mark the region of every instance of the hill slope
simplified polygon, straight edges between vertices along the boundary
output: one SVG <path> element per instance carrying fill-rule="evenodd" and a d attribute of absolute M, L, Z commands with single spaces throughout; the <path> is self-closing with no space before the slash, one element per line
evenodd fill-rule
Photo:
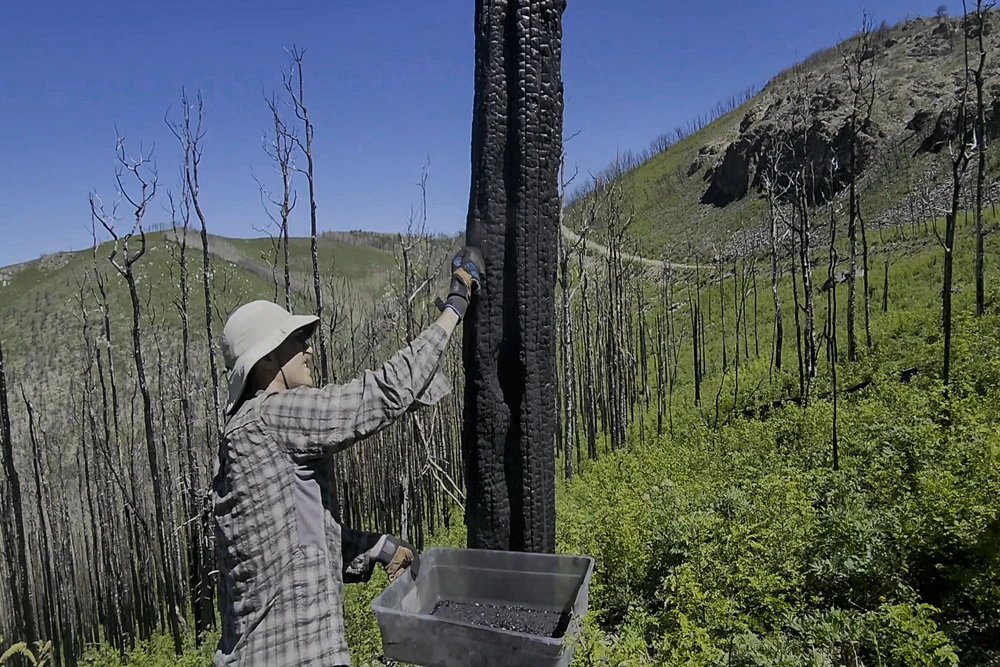
<path fill-rule="evenodd" d="M 0 339 L 4 344 L 7 370 L 12 387 L 25 378 L 40 391 L 58 393 L 70 384 L 86 358 L 82 340 L 81 306 L 88 314 L 91 326 L 99 326 L 99 290 L 94 272 L 95 266 L 102 274 L 106 288 L 113 338 L 124 369 L 131 365 L 128 342 L 131 323 L 131 308 L 127 288 L 107 259 L 113 246 L 106 242 L 94 250 L 60 253 L 0 270 Z M 390 283 L 396 280 L 397 262 L 391 249 L 396 238 L 376 235 L 370 238 L 324 237 L 317 247 L 327 305 L 344 314 L 353 309 L 357 320 L 378 302 L 389 297 Z M 215 335 L 220 335 L 226 315 L 242 303 L 255 298 L 283 300 L 283 266 L 270 239 L 232 239 L 210 236 Z M 178 354 L 180 339 L 178 237 L 169 231 L 147 234 L 147 252 L 135 267 L 143 310 L 144 342 L 153 355 L 158 345 L 166 359 Z M 202 254 L 200 238 L 193 234 L 188 239 L 187 257 L 192 337 L 195 347 L 195 372 L 207 364 L 204 345 L 205 310 L 202 281 Z M 292 238 L 289 250 L 293 310 L 312 310 L 312 273 L 308 239 Z"/>
<path fill-rule="evenodd" d="M 765 169 L 774 160 L 781 175 L 803 167 L 813 170 L 817 200 L 841 194 L 850 177 L 847 126 L 854 100 L 844 74 L 844 57 L 850 57 L 858 44 L 857 36 L 817 53 L 774 77 L 755 97 L 632 168 L 612 164 L 606 172 L 614 175 L 635 217 L 629 229 L 631 241 L 649 258 L 663 255 L 681 262 L 699 254 L 703 259 L 748 243 L 759 247 L 763 241 L 762 220 L 768 210 L 760 192 Z M 962 88 L 965 52 L 960 18 L 916 18 L 891 27 L 883 25 L 869 35 L 873 46 L 864 59 L 864 67 L 875 66 L 876 95 L 870 124 L 861 129 L 858 160 L 863 211 L 868 221 L 903 215 L 910 193 L 925 192 L 929 205 L 940 204 L 947 193 L 940 187 L 947 155 L 945 143 L 955 130 L 959 94 Z M 986 119 L 989 138 L 1000 133 L 1000 102 L 992 102 L 1000 90 L 1000 58 L 989 57 L 984 72 L 987 103 Z M 577 198 L 567 210 L 568 225 L 578 230 L 584 226 L 593 195 Z M 995 29 L 1000 15 L 991 10 L 985 24 L 984 45 L 988 54 L 1000 53 L 1000 33 Z M 974 67 L 977 34 L 972 30 L 970 45 Z M 806 134 L 805 149 L 794 148 L 801 133 Z M 976 98 L 971 86 L 970 101 Z"/>

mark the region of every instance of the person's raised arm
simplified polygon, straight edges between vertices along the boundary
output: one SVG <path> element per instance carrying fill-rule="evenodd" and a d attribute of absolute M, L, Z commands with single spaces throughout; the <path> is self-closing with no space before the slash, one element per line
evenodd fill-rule
<path fill-rule="evenodd" d="M 464 314 L 472 294 L 478 286 L 482 269 L 477 254 L 470 257 L 467 249 L 458 255 L 453 263 L 452 282 L 448 297 L 436 322 L 423 331 L 414 341 L 399 351 L 378 370 L 367 370 L 359 377 L 345 384 L 330 384 L 320 388 L 301 387 L 272 394 L 261 400 L 261 419 L 279 444 L 287 448 L 294 458 L 311 458 L 347 448 L 359 440 L 378 432 L 411 408 L 434 404 L 449 392 L 449 385 L 439 371 L 440 361 L 451 335 Z"/>

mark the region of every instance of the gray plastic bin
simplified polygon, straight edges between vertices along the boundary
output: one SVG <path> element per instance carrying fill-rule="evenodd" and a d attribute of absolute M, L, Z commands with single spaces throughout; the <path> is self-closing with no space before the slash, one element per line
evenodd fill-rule
<path fill-rule="evenodd" d="M 581 618 L 587 611 L 589 583 L 594 565 L 592 557 L 444 548 L 432 548 L 422 554 L 420 574 L 416 580 L 405 574 L 392 583 L 373 601 L 372 606 L 381 633 L 385 658 L 427 667 L 494 667 L 515 665 L 527 667 L 568 666 L 580 632 Z M 484 603 L 568 614 L 568 624 L 562 623 L 556 637 L 540 636 L 447 619 L 432 614 L 438 603 L 445 600 L 461 603 Z"/>

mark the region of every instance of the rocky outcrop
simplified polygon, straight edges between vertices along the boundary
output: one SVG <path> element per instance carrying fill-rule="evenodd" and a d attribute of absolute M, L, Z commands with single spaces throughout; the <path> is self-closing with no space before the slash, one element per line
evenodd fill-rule
<path fill-rule="evenodd" d="M 71 253 L 65 252 L 57 252 L 52 254 L 42 255 L 39 260 L 39 269 L 46 272 L 58 270 L 67 264 L 72 257 Z"/>
<path fill-rule="evenodd" d="M 850 142 L 851 138 L 849 113 L 834 93 L 827 92 L 812 96 L 806 123 L 798 122 L 781 110 L 797 102 L 791 96 L 778 100 L 766 99 L 748 112 L 741 124 L 739 135 L 727 148 L 718 166 L 705 173 L 708 186 L 702 199 L 703 203 L 719 206 L 727 205 L 762 187 L 765 169 L 775 168 L 774 178 L 781 186 L 791 181 L 796 171 L 804 168 L 808 176 L 809 198 L 818 204 L 841 190 L 850 180 Z M 875 152 L 878 131 L 873 123 L 859 127 L 856 162 L 859 172 L 867 166 Z"/>
<path fill-rule="evenodd" d="M 914 126 L 923 129 L 931 125 L 929 120 L 933 118 L 933 127 L 924 139 L 920 146 L 920 151 L 924 152 L 937 153 L 947 149 L 949 142 L 954 140 L 959 131 L 960 118 L 959 113 L 960 105 L 944 109 L 935 117 L 932 112 L 925 110 L 918 112 L 921 116 L 918 122 L 916 115 L 907 127 Z M 1000 99 L 995 96 L 1000 91 L 994 90 L 988 95 L 992 100 L 990 108 L 986 110 L 984 118 L 987 138 L 990 142 L 1000 136 Z M 967 111 L 965 141 L 971 143 L 974 139 L 973 133 L 975 121 L 975 107 L 971 105 Z"/>
<path fill-rule="evenodd" d="M 857 42 L 849 41 L 820 53 L 774 78 L 760 93 L 739 124 L 722 142 L 716 142 L 709 153 L 699 153 L 688 169 L 689 176 L 701 172 L 706 183 L 701 199 L 704 204 L 725 206 L 761 189 L 764 165 L 776 164 L 776 180 L 787 183 L 795 172 L 802 169 L 809 175 L 807 187 L 810 198 L 819 204 L 843 190 L 851 180 L 851 115 L 854 98 L 844 75 L 844 55 L 849 55 Z M 876 101 L 872 123 L 859 129 L 856 166 L 860 173 L 873 164 L 876 157 L 916 138 L 909 150 L 940 152 L 957 133 L 957 104 L 964 80 L 963 33 L 967 27 L 973 52 L 979 31 L 972 18 L 966 27 L 960 18 L 913 19 L 892 28 L 885 27 L 874 33 L 875 47 L 864 52 L 865 61 L 875 58 L 878 66 Z M 1000 138 L 1000 67 L 990 58 L 986 65 L 987 137 Z M 994 24 L 1000 19 L 995 12 L 990 12 L 984 25 L 987 54 L 996 53 L 1000 48 Z M 974 116 L 975 89 L 969 84 L 970 133 Z"/>
<path fill-rule="evenodd" d="M 0 268 L 0 287 L 5 287 L 10 284 L 11 281 L 16 274 L 30 266 L 33 262 L 24 262 L 15 264 Z"/>

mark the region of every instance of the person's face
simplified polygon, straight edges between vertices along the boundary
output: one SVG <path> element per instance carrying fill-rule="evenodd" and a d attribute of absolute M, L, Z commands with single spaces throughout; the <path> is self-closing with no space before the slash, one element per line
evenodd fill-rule
<path fill-rule="evenodd" d="M 300 330 L 285 340 L 273 354 L 277 375 L 282 378 L 286 389 L 292 389 L 298 387 L 312 387 L 314 383 L 311 368 L 313 350 L 309 341 L 308 332 Z"/>

